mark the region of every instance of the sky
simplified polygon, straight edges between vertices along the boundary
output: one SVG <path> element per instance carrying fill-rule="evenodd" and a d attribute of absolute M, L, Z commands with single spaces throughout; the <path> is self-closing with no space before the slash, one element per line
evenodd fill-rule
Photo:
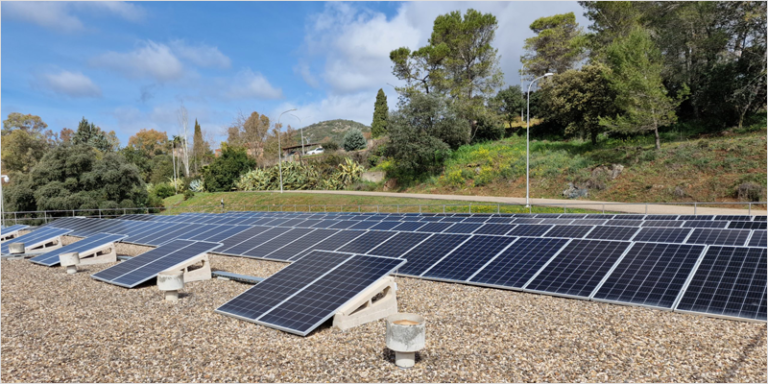
<path fill-rule="evenodd" d="M 249 116 L 253 110 L 276 121 L 281 112 L 295 107 L 297 111 L 282 116 L 281 123 L 298 128 L 324 120 L 345 119 L 371 125 L 376 92 L 381 88 L 386 93 L 390 109 L 396 108 L 398 79 L 391 73 L 390 51 L 403 46 L 416 49 L 427 44 L 435 17 L 452 11 L 472 8 L 495 15 L 499 25 L 492 45 L 498 49 L 505 85 L 517 85 L 524 39 L 534 35 L 528 27 L 536 18 L 573 11 L 584 30 L 589 24 L 577 2 L 65 2 L 4 2 L 0 3 L 0 109 L 4 120 L 10 112 L 38 115 L 56 132 L 65 127 L 75 129 L 83 117 L 107 131 L 114 130 L 124 146 L 130 136 L 144 128 L 165 131 L 170 135 L 180 134 L 179 108 L 187 108 L 191 128 L 197 118 L 204 132 L 220 141 L 226 140 L 226 130 L 240 113 Z"/>

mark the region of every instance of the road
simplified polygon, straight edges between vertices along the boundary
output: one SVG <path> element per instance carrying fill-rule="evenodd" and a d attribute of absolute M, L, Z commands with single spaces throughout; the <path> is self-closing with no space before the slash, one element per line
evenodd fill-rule
<path fill-rule="evenodd" d="M 751 212 L 743 206 L 737 205 L 741 208 L 713 208 L 700 205 L 675 205 L 632 203 L 624 203 L 578 200 L 548 199 L 530 199 L 531 205 L 540 206 L 577 208 L 594 210 L 644 214 L 688 214 L 711 215 L 735 215 L 751 213 L 752 215 L 760 215 L 765 216 L 768 212 L 764 210 L 751 209 Z M 405 198 L 413 198 L 433 200 L 445 200 L 479 202 L 525 205 L 525 199 L 512 197 L 478 196 L 403 193 L 381 192 L 346 191 L 327 191 L 303 190 L 301 191 L 285 191 L 285 193 L 303 193 L 326 194 L 371 196 Z M 278 193 L 270 191 L 264 193 Z"/>

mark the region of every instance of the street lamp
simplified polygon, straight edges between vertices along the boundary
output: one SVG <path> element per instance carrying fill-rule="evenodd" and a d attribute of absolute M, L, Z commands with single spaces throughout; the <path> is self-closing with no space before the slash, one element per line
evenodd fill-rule
<path fill-rule="evenodd" d="M 279 117 L 276 125 L 277 129 L 278 143 L 279 168 L 280 188 L 280 192 L 283 193 L 283 186 L 282 173 L 281 162 L 282 164 L 281 156 L 282 148 L 281 150 L 280 135 L 280 119 L 282 115 L 289 112 L 296 111 L 296 109 L 295 108 L 282 112 Z"/>
<path fill-rule="evenodd" d="M 537 81 L 541 79 L 546 77 L 553 76 L 553 73 L 547 73 L 540 77 L 534 79 L 529 85 L 527 96 L 527 118 L 526 141 L 526 208 L 530 207 L 529 202 L 529 157 L 530 159 L 529 150 L 529 144 L 530 122 L 530 98 L 531 86 Z"/>

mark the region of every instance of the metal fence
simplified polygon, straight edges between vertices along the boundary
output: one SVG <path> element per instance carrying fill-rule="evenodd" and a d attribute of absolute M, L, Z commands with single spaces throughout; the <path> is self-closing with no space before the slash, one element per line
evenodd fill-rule
<path fill-rule="evenodd" d="M 667 214 L 668 207 L 687 208 L 685 214 L 697 215 L 702 214 L 699 208 L 717 208 L 730 207 L 741 208 L 743 212 L 735 211 L 731 214 L 743 214 L 752 215 L 754 210 L 766 210 L 766 202 L 723 202 L 703 203 L 699 202 L 683 203 L 615 203 L 569 202 L 564 204 L 530 205 L 502 203 L 468 202 L 464 204 L 389 204 L 367 205 L 301 204 L 242 205 L 232 204 L 177 207 L 90 209 L 34 211 L 6 212 L 2 214 L 3 225 L 23 224 L 32 225 L 42 225 L 52 220 L 67 217 L 113 218 L 129 214 L 158 214 L 171 215 L 196 212 L 219 213 L 229 211 L 285 211 L 308 212 L 360 212 L 403 213 L 618 213 Z"/>

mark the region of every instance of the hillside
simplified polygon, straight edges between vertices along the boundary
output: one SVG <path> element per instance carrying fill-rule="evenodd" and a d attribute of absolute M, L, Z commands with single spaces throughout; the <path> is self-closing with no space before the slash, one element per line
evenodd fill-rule
<path fill-rule="evenodd" d="M 319 122 L 308 126 L 298 130 L 295 135 L 295 145 L 299 145 L 299 141 L 301 136 L 301 130 L 306 137 L 310 137 L 309 142 L 321 142 L 329 140 L 333 141 L 341 145 L 343 142 L 343 137 L 350 129 L 357 128 L 361 130 L 364 133 L 370 132 L 371 128 L 363 124 L 349 120 L 338 119 L 334 120 L 331 120 Z"/>

